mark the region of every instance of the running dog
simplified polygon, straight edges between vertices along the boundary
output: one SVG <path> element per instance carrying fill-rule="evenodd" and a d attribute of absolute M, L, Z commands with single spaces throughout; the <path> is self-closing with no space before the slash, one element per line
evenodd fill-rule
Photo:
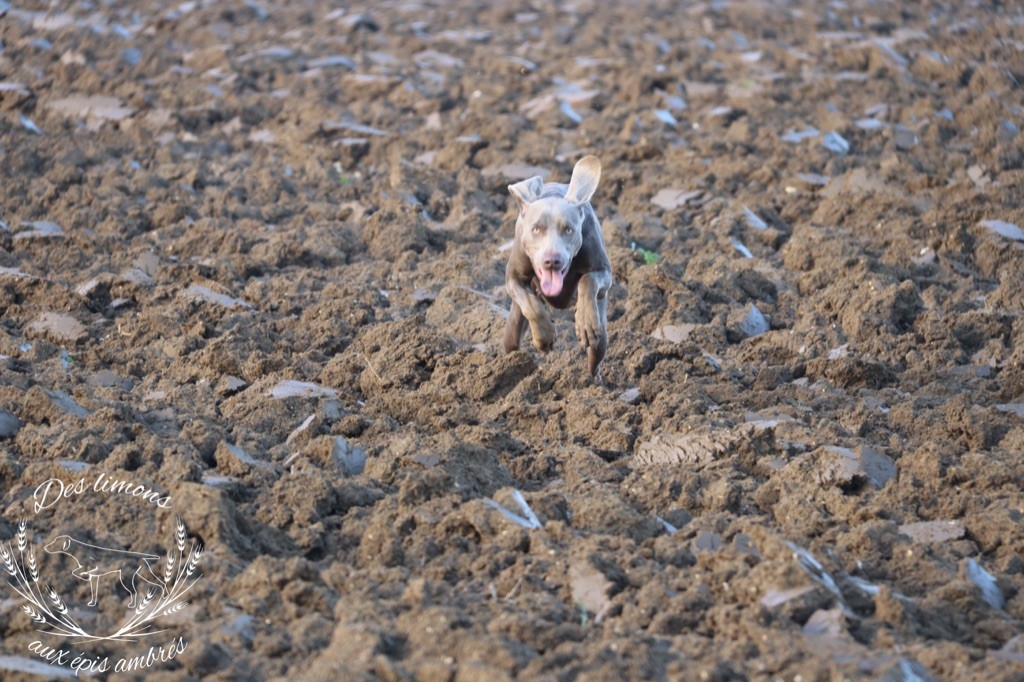
<path fill-rule="evenodd" d="M 555 332 L 548 307 L 565 309 L 575 304 L 575 330 L 582 347 L 587 350 L 589 371 L 596 381 L 601 382 L 599 366 L 607 351 L 607 295 L 612 282 L 611 267 L 595 212 L 589 202 L 597 188 L 601 173 L 601 163 L 596 156 L 586 156 L 575 165 L 569 184 L 545 183 L 539 175 L 507 187 L 519 206 L 514 241 L 506 271 L 506 286 L 512 301 L 504 336 L 504 350 L 508 353 L 519 348 L 521 337 L 528 323 L 531 329 L 534 346 L 546 353 L 553 347 Z"/>

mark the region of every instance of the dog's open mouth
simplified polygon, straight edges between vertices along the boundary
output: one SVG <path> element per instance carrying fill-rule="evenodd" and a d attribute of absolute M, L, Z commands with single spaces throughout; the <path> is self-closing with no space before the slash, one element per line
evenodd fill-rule
<path fill-rule="evenodd" d="M 541 290 L 545 296 L 551 297 L 556 296 L 562 291 L 564 278 L 569 269 L 568 265 L 561 271 L 540 268 L 536 270 Z"/>

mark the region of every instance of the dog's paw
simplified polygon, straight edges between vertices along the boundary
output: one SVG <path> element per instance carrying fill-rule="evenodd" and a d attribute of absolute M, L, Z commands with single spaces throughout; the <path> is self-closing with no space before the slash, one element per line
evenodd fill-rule
<path fill-rule="evenodd" d="M 533 345 L 542 352 L 547 353 L 553 348 L 555 337 L 555 328 L 552 322 L 546 319 L 542 319 L 531 325 L 533 340 Z"/>
<path fill-rule="evenodd" d="M 579 306 L 576 311 L 575 322 L 576 334 L 582 348 L 587 349 L 599 347 L 606 337 L 606 332 L 602 325 L 596 308 L 589 306 Z"/>

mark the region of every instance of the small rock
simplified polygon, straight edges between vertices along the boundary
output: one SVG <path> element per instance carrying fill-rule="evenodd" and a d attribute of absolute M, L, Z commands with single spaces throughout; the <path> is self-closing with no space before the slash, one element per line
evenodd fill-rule
<path fill-rule="evenodd" d="M 504 58 L 509 62 L 517 66 L 523 73 L 531 73 L 537 70 L 538 66 L 533 62 L 527 59 L 520 57 L 510 55 Z"/>
<path fill-rule="evenodd" d="M 770 327 L 768 322 L 756 305 L 751 304 L 746 316 L 739 326 L 740 331 L 748 337 L 754 337 L 769 331 Z"/>
<path fill-rule="evenodd" d="M 249 303 L 214 291 L 208 287 L 200 285 L 192 285 L 178 295 L 191 302 L 203 302 L 221 306 L 230 309 L 238 308 L 251 309 L 252 307 Z"/>
<path fill-rule="evenodd" d="M 94 118 L 103 120 L 118 121 L 131 116 L 135 110 L 124 106 L 122 101 L 118 98 L 106 96 L 94 96 L 74 95 L 70 97 L 54 100 L 45 106 L 50 109 L 60 114 L 74 118 Z"/>
<path fill-rule="evenodd" d="M 704 193 L 700 190 L 689 191 L 682 189 L 663 189 L 652 197 L 651 203 L 658 207 L 668 210 L 672 210 L 683 206 L 692 200 L 700 197 Z"/>
<path fill-rule="evenodd" d="M 411 295 L 412 300 L 417 304 L 424 303 L 433 303 L 437 297 L 437 292 L 424 288 L 420 288 L 413 291 Z"/>
<path fill-rule="evenodd" d="M 767 591 L 761 600 L 761 605 L 769 609 L 773 609 L 793 601 L 799 599 L 816 591 L 818 587 L 812 584 L 781 590 L 772 589 Z"/>
<path fill-rule="evenodd" d="M 803 634 L 814 637 L 826 637 L 832 639 L 841 639 L 848 636 L 846 628 L 846 618 L 842 610 L 838 609 L 819 610 L 815 611 L 803 627 Z"/>
<path fill-rule="evenodd" d="M 849 152 L 850 148 L 849 142 L 844 139 L 838 132 L 832 131 L 824 136 L 821 142 L 822 146 L 836 154 L 840 155 L 844 155 Z"/>
<path fill-rule="evenodd" d="M 664 325 L 655 329 L 651 336 L 656 339 L 668 341 L 674 343 L 682 343 L 687 340 L 692 333 L 697 328 L 697 324 L 687 323 L 673 324 Z"/>
<path fill-rule="evenodd" d="M 826 186 L 831 178 L 825 175 L 812 173 L 801 173 L 796 175 L 796 184 L 801 185 L 806 189 L 815 189 Z"/>
<path fill-rule="evenodd" d="M 923 247 L 919 253 L 919 255 L 911 259 L 911 262 L 916 265 L 923 266 L 931 265 L 935 263 L 937 257 L 935 251 L 928 247 Z"/>
<path fill-rule="evenodd" d="M 155 281 L 147 272 L 137 267 L 126 269 L 120 276 L 120 281 L 137 285 L 137 286 L 146 287 L 153 285 Z"/>
<path fill-rule="evenodd" d="M 1015 414 L 1018 418 L 1024 419 L 1024 403 L 1008 403 L 1006 404 L 999 404 L 994 406 L 997 410 L 1011 414 Z"/>
<path fill-rule="evenodd" d="M 425 50 L 415 54 L 413 58 L 417 66 L 422 69 L 452 70 L 464 67 L 464 61 L 457 57 L 434 50 Z"/>
<path fill-rule="evenodd" d="M 76 402 L 69 394 L 60 391 L 43 389 L 53 405 L 62 411 L 82 419 L 86 418 L 90 415 L 90 411 Z"/>
<path fill-rule="evenodd" d="M 27 130 L 32 133 L 40 136 L 44 134 L 42 130 L 30 119 L 23 114 L 19 114 L 19 119 L 22 126 Z"/>
<path fill-rule="evenodd" d="M 819 475 L 821 484 L 830 484 L 845 488 L 853 486 L 862 481 L 866 481 L 875 488 L 881 488 L 890 480 L 896 477 L 896 465 L 885 455 L 868 446 L 863 446 L 857 451 L 837 446 L 824 446 L 818 450 L 819 461 L 824 465 Z"/>
<path fill-rule="evenodd" d="M 0 439 L 6 439 L 11 438 L 17 434 L 24 424 L 11 412 L 5 409 L 0 409 Z"/>
<path fill-rule="evenodd" d="M 997 138 L 1002 142 L 1008 144 L 1013 143 L 1019 131 L 1019 127 L 1012 121 L 1008 119 L 1002 119 L 999 123 L 997 131 Z"/>
<path fill-rule="evenodd" d="M 887 123 L 878 120 L 874 118 L 865 118 L 856 120 L 855 125 L 859 128 L 866 131 L 875 131 L 883 129 L 887 127 Z"/>
<path fill-rule="evenodd" d="M 132 382 L 121 378 L 111 370 L 107 369 L 103 369 L 94 373 L 89 377 L 88 382 L 92 385 L 105 388 L 117 388 L 125 391 L 131 388 Z"/>
<path fill-rule="evenodd" d="M 569 102 L 562 100 L 559 105 L 559 110 L 565 118 L 574 124 L 580 124 L 584 119 L 582 115 L 575 111 Z"/>
<path fill-rule="evenodd" d="M 766 222 L 759 216 L 746 206 L 743 207 L 746 225 L 751 228 L 759 230 L 766 230 L 768 226 Z"/>
<path fill-rule="evenodd" d="M 655 109 L 654 112 L 655 117 L 660 121 L 673 128 L 677 127 L 678 121 L 668 109 Z"/>
<path fill-rule="evenodd" d="M 90 469 L 92 465 L 90 463 L 74 460 L 59 460 L 57 464 L 67 471 L 73 473 L 79 473 Z"/>
<path fill-rule="evenodd" d="M 289 60 L 294 57 L 296 53 L 293 49 L 282 46 L 271 46 L 240 57 L 240 61 L 246 61 L 253 58 L 263 58 L 271 61 L 282 62 Z"/>
<path fill-rule="evenodd" d="M 5 277 L 13 279 L 35 279 L 34 277 L 25 273 L 18 268 L 0 267 L 0 277 Z"/>
<path fill-rule="evenodd" d="M 719 550 L 723 545 L 723 539 L 720 534 L 705 530 L 701 530 L 694 539 L 692 545 L 694 552 L 700 553 L 703 552 L 714 552 Z"/>
<path fill-rule="evenodd" d="M 1000 236 L 1017 241 L 1024 241 L 1024 230 L 1020 227 L 1011 223 L 999 220 L 984 220 L 979 223 L 979 226 L 989 230 Z"/>
<path fill-rule="evenodd" d="M 202 484 L 211 487 L 220 488 L 242 484 L 241 480 L 235 477 L 231 476 L 211 474 L 204 474 L 201 480 Z"/>
<path fill-rule="evenodd" d="M 223 396 L 229 396 L 234 394 L 241 390 L 248 385 L 248 382 L 238 377 L 231 375 L 223 375 L 218 381 L 214 389 L 217 394 Z"/>
<path fill-rule="evenodd" d="M 0 670 L 17 673 L 19 678 L 23 676 L 42 677 L 48 679 L 59 679 L 66 678 L 73 679 L 77 678 L 77 672 L 52 665 L 42 660 L 36 660 L 21 656 L 3 655 L 0 658 Z"/>
<path fill-rule="evenodd" d="M 911 149 L 917 145 L 919 141 L 919 137 L 910 130 L 902 126 L 898 126 L 894 129 L 893 136 L 893 141 L 898 150 L 907 150 Z"/>
<path fill-rule="evenodd" d="M 305 382 L 294 380 L 285 380 L 280 382 L 267 393 L 271 397 L 281 400 L 294 397 L 309 398 L 320 398 L 325 397 L 333 399 L 337 399 L 337 392 L 333 389 L 310 382 Z"/>
<path fill-rule="evenodd" d="M 595 620 L 601 619 L 611 605 L 608 595 L 614 585 L 604 574 L 587 562 L 574 562 L 569 569 L 569 580 L 572 591 L 572 600 L 591 614 L 595 614 Z"/>
<path fill-rule="evenodd" d="M 967 175 L 976 186 L 983 186 L 991 180 L 986 175 L 984 170 L 981 166 L 976 164 L 967 169 Z"/>
<path fill-rule="evenodd" d="M 840 360 L 850 355 L 848 343 L 832 349 L 826 354 L 826 359 L 831 361 Z"/>
<path fill-rule="evenodd" d="M 545 168 L 524 163 L 506 163 L 508 164 L 493 165 L 487 166 L 481 169 L 481 174 L 486 177 L 499 176 L 516 181 L 536 176 L 544 178 L 548 177 L 551 173 L 550 169 Z"/>
<path fill-rule="evenodd" d="M 531 99 L 520 105 L 520 112 L 529 119 L 535 119 L 554 107 L 556 103 L 556 98 L 550 94 L 546 94 Z"/>
<path fill-rule="evenodd" d="M 1005 598 L 997 584 L 995 578 L 971 557 L 966 560 L 966 573 L 971 582 L 975 584 L 979 589 L 985 602 L 994 609 L 1002 609 L 1005 604 Z"/>
<path fill-rule="evenodd" d="M 13 237 L 13 241 L 20 241 L 55 238 L 64 236 L 62 228 L 54 222 L 48 221 L 36 221 L 32 222 L 25 222 L 21 225 L 31 228 L 17 233 Z"/>
<path fill-rule="evenodd" d="M 744 533 L 738 533 L 733 540 L 733 549 L 737 554 L 744 555 L 760 560 L 762 556 L 754 543 L 753 539 L 748 535 Z"/>
<path fill-rule="evenodd" d="M 290 433 L 286 440 L 286 444 L 291 444 L 310 428 L 314 420 L 316 415 L 311 414 L 297 427 Z"/>
<path fill-rule="evenodd" d="M 899 532 L 909 537 L 914 541 L 922 544 L 943 542 L 962 538 L 965 534 L 965 527 L 961 522 L 950 520 L 948 521 L 925 521 L 906 524 L 899 526 Z"/>
<path fill-rule="evenodd" d="M 671 94 L 663 90 L 658 90 L 657 92 L 662 98 L 669 109 L 679 111 L 687 110 L 688 106 L 684 98 L 680 96 Z"/>
<path fill-rule="evenodd" d="M 357 66 L 356 62 L 347 57 L 339 55 L 329 55 L 310 60 L 307 64 L 308 68 L 320 69 L 341 67 L 350 70 L 355 70 Z"/>
<path fill-rule="evenodd" d="M 232 474 L 240 473 L 238 464 L 242 464 L 241 471 L 251 468 L 274 472 L 275 468 L 271 463 L 253 458 L 240 447 L 221 440 L 214 453 L 214 458 L 220 468 Z"/>
<path fill-rule="evenodd" d="M 351 444 L 347 439 L 342 436 L 336 436 L 331 453 L 332 460 L 338 468 L 340 470 L 347 475 L 352 476 L 356 476 L 362 474 L 365 468 L 366 460 L 366 453 L 364 449 L 358 446 Z"/>
<path fill-rule="evenodd" d="M 780 139 L 784 142 L 795 144 L 799 143 L 807 139 L 811 139 L 820 135 L 820 131 L 818 129 L 811 127 L 807 127 L 801 130 L 791 130 L 782 135 Z"/>
<path fill-rule="evenodd" d="M 641 396 L 639 388 L 634 387 L 624 391 L 618 395 L 618 400 L 619 400 L 631 405 L 639 404 Z"/>
<path fill-rule="evenodd" d="M 145 251 L 137 256 L 132 262 L 132 267 L 141 270 L 151 277 L 155 277 L 161 265 L 160 257 L 155 253 L 151 251 Z"/>
<path fill-rule="evenodd" d="M 321 125 L 321 129 L 325 132 L 331 132 L 344 130 L 358 135 L 387 136 L 391 134 L 384 130 L 361 124 L 349 121 L 335 120 L 325 120 Z"/>
<path fill-rule="evenodd" d="M 60 313 L 48 312 L 40 315 L 26 327 L 26 332 L 47 338 L 56 343 L 75 343 L 87 337 L 86 327 L 72 316 Z"/>
<path fill-rule="evenodd" d="M 735 238 L 731 238 L 731 242 L 733 246 L 736 250 L 738 252 L 746 258 L 751 259 L 754 257 L 752 253 L 747 246 Z"/>

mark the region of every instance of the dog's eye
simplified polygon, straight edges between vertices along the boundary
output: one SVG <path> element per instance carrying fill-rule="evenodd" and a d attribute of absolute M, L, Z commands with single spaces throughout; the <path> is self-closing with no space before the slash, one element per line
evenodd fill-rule
<path fill-rule="evenodd" d="M 532 228 L 532 233 L 536 235 L 536 234 L 540 234 L 541 230 L 541 229 L 540 225 L 534 225 Z"/>
<path fill-rule="evenodd" d="M 574 229 L 572 225 L 568 225 L 564 227 L 562 231 L 564 235 L 571 235 L 574 231 Z"/>

